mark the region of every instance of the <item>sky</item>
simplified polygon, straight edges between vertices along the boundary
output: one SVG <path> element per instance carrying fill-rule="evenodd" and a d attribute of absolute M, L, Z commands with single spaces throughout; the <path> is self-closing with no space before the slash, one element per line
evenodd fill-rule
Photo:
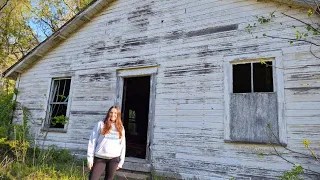
<path fill-rule="evenodd" d="M 42 27 L 46 24 L 42 23 L 40 23 L 34 20 L 35 19 L 30 19 L 28 22 L 28 23 L 30 26 L 38 36 L 39 39 L 37 39 L 41 42 L 44 41 L 47 37 L 43 30 L 42 31 Z M 41 0 L 31 0 L 31 4 L 33 7 L 37 7 L 40 1 Z M 50 31 L 50 28 L 46 28 L 49 30 L 46 30 L 47 35 L 51 35 L 52 33 L 52 31 Z M 52 6 L 53 10 L 54 12 L 54 6 Z"/>

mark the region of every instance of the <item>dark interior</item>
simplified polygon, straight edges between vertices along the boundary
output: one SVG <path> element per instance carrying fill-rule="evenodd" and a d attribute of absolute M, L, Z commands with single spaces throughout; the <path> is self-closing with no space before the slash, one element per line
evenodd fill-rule
<path fill-rule="evenodd" d="M 50 118 L 50 128 L 64 128 L 64 124 L 55 122 L 56 121 L 55 118 L 61 116 L 66 116 L 67 112 L 67 108 L 70 90 L 70 87 L 71 79 L 63 79 L 59 80 L 54 80 L 54 84 L 52 88 L 53 97 L 52 98 L 52 102 L 50 102 L 50 113 L 51 111 Z"/>
<path fill-rule="evenodd" d="M 253 78 L 254 88 L 254 92 L 273 92 L 273 79 L 272 66 L 272 62 L 265 62 L 265 64 L 258 63 L 254 63 L 253 66 Z"/>
<path fill-rule="evenodd" d="M 266 62 L 264 63 L 252 63 L 252 67 L 251 68 L 251 63 L 243 64 L 237 64 L 233 65 L 233 93 L 241 93 L 262 92 L 273 92 L 273 79 L 272 66 L 272 62 Z M 251 78 L 252 74 L 253 74 L 253 88 L 251 85 Z M 252 69 L 253 71 L 251 75 L 251 73 Z"/>
<path fill-rule="evenodd" d="M 126 142 L 127 146 L 126 155 L 127 157 L 146 158 L 146 146 L 147 142 L 148 122 L 149 107 L 150 87 L 150 76 L 146 76 L 140 77 L 124 78 L 124 83 L 122 108 L 122 112 L 124 125 L 126 132 Z"/>
<path fill-rule="evenodd" d="M 247 64 L 237 64 L 233 65 L 233 93 L 250 93 L 251 91 L 251 64 L 249 63 Z"/>

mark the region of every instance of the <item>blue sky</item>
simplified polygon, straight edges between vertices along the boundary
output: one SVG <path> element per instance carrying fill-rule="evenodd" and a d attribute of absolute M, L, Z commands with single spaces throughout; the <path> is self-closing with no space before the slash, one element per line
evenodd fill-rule
<path fill-rule="evenodd" d="M 31 18 L 28 22 L 28 23 L 30 26 L 38 36 L 40 41 L 41 42 L 47 38 L 46 34 L 45 34 L 41 28 L 42 26 L 43 28 L 45 24 L 40 24 L 38 21 L 38 23 L 32 19 Z M 39 2 L 39 0 L 32 0 L 31 3 L 31 4 L 33 7 L 37 7 L 37 5 Z M 46 31 L 47 35 L 51 35 L 52 31 L 51 33 L 50 28 L 45 28 L 47 29 Z M 55 6 L 52 6 L 53 10 L 54 11 Z"/>

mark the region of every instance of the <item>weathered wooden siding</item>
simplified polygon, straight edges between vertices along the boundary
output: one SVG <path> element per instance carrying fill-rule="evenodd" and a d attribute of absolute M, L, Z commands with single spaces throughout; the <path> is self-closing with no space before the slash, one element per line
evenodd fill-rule
<path fill-rule="evenodd" d="M 291 166 L 279 158 L 269 154 L 272 150 L 271 146 L 225 143 L 223 137 L 224 98 L 223 89 L 223 56 L 274 51 L 283 51 L 285 99 L 285 115 L 284 119 L 287 123 L 288 146 L 303 151 L 302 139 L 309 138 L 314 148 L 319 151 L 320 123 L 320 87 L 319 60 L 314 58 L 309 52 L 309 47 L 303 43 L 296 43 L 292 45 L 282 40 L 263 38 L 255 39 L 256 34 L 260 37 L 266 31 L 273 35 L 295 34 L 290 27 L 284 28 L 279 23 L 300 25 L 292 20 L 277 13 L 276 23 L 255 29 L 252 35 L 247 33 L 245 27 L 256 20 L 256 15 L 266 15 L 277 8 L 300 18 L 308 18 L 298 10 L 272 3 L 265 3 L 254 0 L 197 0 L 162 1 L 142 0 L 118 0 L 99 14 L 65 41 L 55 48 L 31 68 L 23 73 L 20 80 L 18 101 L 32 111 L 32 130 L 38 132 L 45 114 L 51 77 L 72 76 L 72 90 L 70 117 L 67 133 L 49 133 L 46 143 L 68 148 L 81 152 L 86 151 L 89 134 L 95 122 L 103 118 L 109 106 L 114 104 L 116 97 L 116 68 L 140 65 L 160 64 L 157 77 L 154 131 L 152 149 L 152 166 L 159 172 L 174 175 L 181 178 L 220 179 L 233 177 L 240 178 L 273 178 L 282 171 L 290 169 Z M 295 155 L 285 152 L 290 160 Z M 16 111 L 17 120 L 21 115 L 21 111 Z M 266 153 L 262 159 L 257 153 Z M 320 54 L 319 50 L 314 52 Z"/>

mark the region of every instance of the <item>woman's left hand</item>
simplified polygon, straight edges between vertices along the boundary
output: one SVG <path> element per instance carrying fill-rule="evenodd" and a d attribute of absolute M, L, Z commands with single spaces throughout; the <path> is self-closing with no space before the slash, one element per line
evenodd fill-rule
<path fill-rule="evenodd" d="M 121 168 L 117 167 L 117 171 L 118 170 Z"/>

